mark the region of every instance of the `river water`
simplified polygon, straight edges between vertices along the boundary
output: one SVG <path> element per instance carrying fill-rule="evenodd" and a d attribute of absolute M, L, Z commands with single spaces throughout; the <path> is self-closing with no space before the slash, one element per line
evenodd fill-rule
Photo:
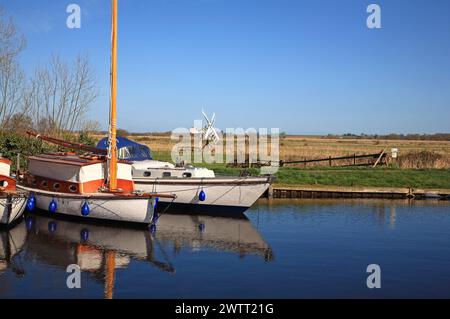
<path fill-rule="evenodd" d="M 24 221 L 9 231 L 0 230 L 0 298 L 413 298 L 450 297 L 450 201 L 314 200 L 262 200 L 243 215 L 232 218 L 186 215 L 162 215 L 154 233 L 146 229 L 88 224 L 47 215 L 28 215 Z M 380 289 L 369 289 L 367 285 L 367 267 L 372 264 L 380 265 Z M 67 266 L 77 264 L 81 270 L 80 289 L 68 289 L 67 280 L 76 283 L 67 271 Z"/>

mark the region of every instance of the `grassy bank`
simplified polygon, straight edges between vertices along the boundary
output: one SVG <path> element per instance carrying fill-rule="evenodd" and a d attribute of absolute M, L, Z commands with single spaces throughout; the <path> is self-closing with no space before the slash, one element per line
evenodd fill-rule
<path fill-rule="evenodd" d="M 355 187 L 400 187 L 423 188 L 429 188 L 450 189 L 450 169 L 409 169 L 387 168 L 348 168 L 342 169 L 336 168 L 322 169 L 309 169 L 283 168 L 277 175 L 278 178 L 277 183 L 291 185 L 321 185 Z"/>
<path fill-rule="evenodd" d="M 281 168 L 276 175 L 277 179 L 276 184 L 283 185 L 303 185 L 359 187 L 401 187 L 450 189 L 450 169 L 405 169 L 388 167 L 370 168 L 363 167 L 345 168 L 316 167 L 306 168 L 293 167 L 292 168 Z M 229 175 L 239 175 L 242 170 L 234 168 L 227 168 L 225 164 L 204 164 L 204 166 L 214 170 L 216 174 Z M 156 159 L 171 161 L 170 154 L 163 152 L 155 152 L 154 155 Z M 259 169 L 250 169 L 251 175 L 258 175 Z"/>

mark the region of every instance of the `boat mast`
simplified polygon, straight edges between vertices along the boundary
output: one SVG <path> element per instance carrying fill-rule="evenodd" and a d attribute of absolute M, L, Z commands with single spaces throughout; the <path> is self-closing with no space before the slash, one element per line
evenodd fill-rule
<path fill-rule="evenodd" d="M 112 36 L 111 59 L 111 78 L 110 115 L 110 121 L 109 144 L 109 191 L 117 191 L 117 151 L 116 134 L 117 124 L 116 115 L 117 117 L 116 108 L 117 86 L 117 15 L 118 11 L 117 0 L 111 0 L 112 8 Z"/>
<path fill-rule="evenodd" d="M 116 265 L 115 252 L 113 251 L 107 251 L 106 254 L 106 259 L 105 280 L 105 284 L 104 291 L 105 299 L 109 300 L 113 300 L 115 281 L 115 271 Z"/>

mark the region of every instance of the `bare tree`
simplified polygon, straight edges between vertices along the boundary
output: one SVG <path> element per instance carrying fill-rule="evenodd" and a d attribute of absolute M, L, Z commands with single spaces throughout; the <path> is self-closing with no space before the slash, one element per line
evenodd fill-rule
<path fill-rule="evenodd" d="M 3 10 L 0 6 L 0 65 L 13 60 L 17 57 L 20 52 L 22 52 L 25 47 L 26 42 L 24 37 L 20 34 L 11 18 L 6 18 Z"/>
<path fill-rule="evenodd" d="M 80 128 L 80 131 L 89 134 L 93 134 L 97 133 L 101 131 L 101 126 L 99 122 L 94 120 L 85 120 L 87 121 L 83 121 Z"/>
<path fill-rule="evenodd" d="M 0 130 L 3 130 L 8 124 L 12 117 L 17 113 L 23 114 L 27 111 L 26 106 L 22 101 L 24 86 L 25 88 L 25 77 L 21 69 L 17 60 L 18 56 L 25 46 L 25 41 L 23 37 L 18 31 L 11 19 L 6 18 L 0 7 Z"/>
<path fill-rule="evenodd" d="M 72 65 L 70 66 L 63 62 L 58 56 L 54 56 L 46 67 L 37 69 L 31 81 L 31 86 L 26 101 L 30 102 L 31 113 L 39 131 L 55 136 L 61 136 L 65 134 L 70 133 L 77 129 L 81 128 L 86 113 L 91 105 L 97 98 L 98 92 L 95 82 L 95 78 L 87 57 L 78 56 Z"/>
<path fill-rule="evenodd" d="M 62 61 L 58 56 L 54 56 L 46 66 L 38 68 L 30 78 L 26 78 L 18 62 L 18 56 L 25 47 L 25 41 L 23 37 L 18 31 L 11 19 L 6 18 L 0 7 L 0 131 L 8 130 L 15 130 L 15 126 L 20 126 L 21 129 L 35 125 L 36 129 L 51 135 L 60 136 L 74 131 L 80 128 L 85 120 L 85 114 L 97 97 L 98 92 L 95 81 L 94 73 L 86 56 L 79 56 L 69 64 Z M 20 123 L 21 119 L 28 123 Z"/>

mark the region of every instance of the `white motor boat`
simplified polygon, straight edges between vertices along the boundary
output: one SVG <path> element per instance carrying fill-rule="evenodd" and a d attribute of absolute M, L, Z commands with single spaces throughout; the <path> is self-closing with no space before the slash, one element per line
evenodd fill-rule
<path fill-rule="evenodd" d="M 153 160 L 149 147 L 119 136 L 117 140 L 118 158 L 132 163 L 132 174 L 136 187 L 145 191 L 159 194 L 176 195 L 176 198 L 159 198 L 158 213 L 162 211 L 206 213 L 220 215 L 226 215 L 244 212 L 254 204 L 268 189 L 272 181 L 272 176 L 253 177 L 249 176 L 217 176 L 211 169 L 194 167 L 190 165 L 184 166 L 175 165 L 168 162 Z M 97 145 L 98 150 L 107 148 L 108 139 L 103 139 Z"/>

